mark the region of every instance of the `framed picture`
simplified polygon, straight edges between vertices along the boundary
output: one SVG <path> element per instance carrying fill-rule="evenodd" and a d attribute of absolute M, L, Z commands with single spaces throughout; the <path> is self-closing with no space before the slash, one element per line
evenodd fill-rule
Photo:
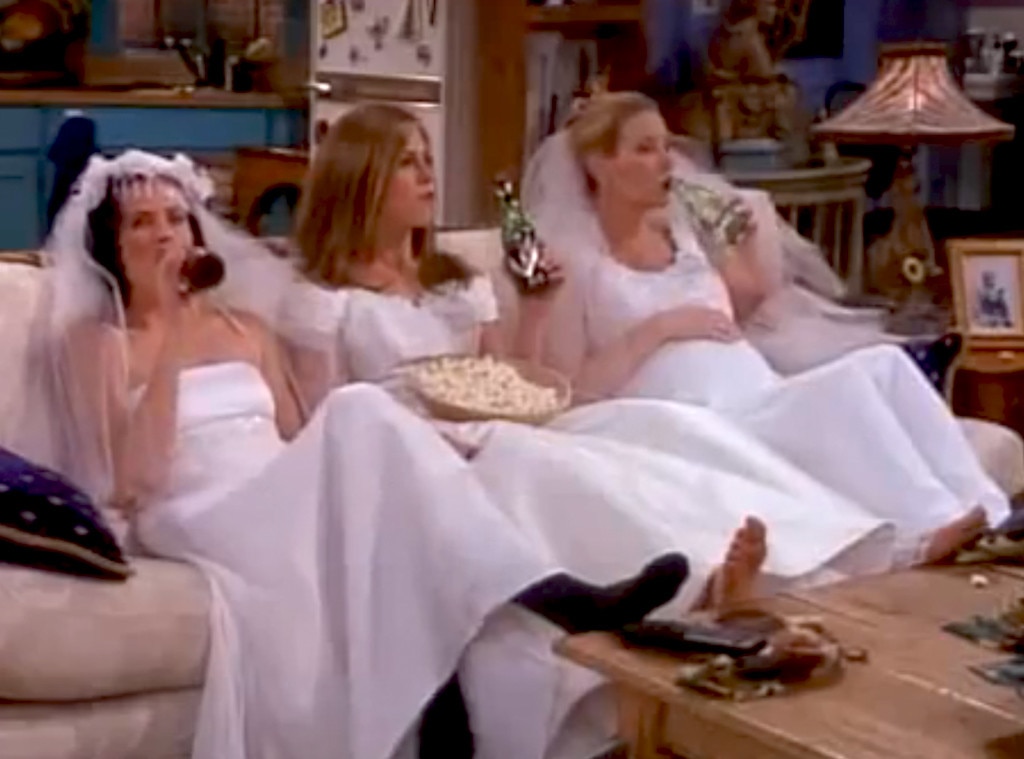
<path fill-rule="evenodd" d="M 1024 240 L 1005 240 L 968 239 L 950 241 L 947 245 L 952 280 L 957 323 L 966 338 L 973 346 L 1000 348 L 1024 347 Z"/>

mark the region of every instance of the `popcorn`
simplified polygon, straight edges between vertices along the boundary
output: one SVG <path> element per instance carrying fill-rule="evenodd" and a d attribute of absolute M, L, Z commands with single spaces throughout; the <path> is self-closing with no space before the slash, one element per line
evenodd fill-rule
<path fill-rule="evenodd" d="M 445 357 L 414 367 L 412 375 L 421 392 L 437 402 L 458 407 L 482 416 L 509 417 L 533 417 L 557 413 L 561 408 L 562 402 L 557 389 L 539 385 L 525 379 L 514 366 L 487 356 L 482 358 L 468 357 Z"/>

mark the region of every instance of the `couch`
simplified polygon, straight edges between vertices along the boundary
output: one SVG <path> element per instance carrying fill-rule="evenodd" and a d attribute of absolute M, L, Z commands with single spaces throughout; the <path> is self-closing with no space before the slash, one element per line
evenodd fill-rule
<path fill-rule="evenodd" d="M 180 759 L 188 756 L 204 672 L 210 597 L 203 578 L 193 567 L 175 562 L 133 557 L 135 573 L 125 584 L 88 580 L 0 564 L 0 759 Z M 39 301 L 40 286 L 47 274 L 28 256 L 0 256 L 0 352 L 5 358 L 0 378 L 0 446 L 11 439 L 14 412 L 32 377 L 27 375 L 25 354 L 28 324 Z M 1024 444 L 1016 434 L 992 423 L 963 421 L 986 467 L 1006 489 L 1015 492 L 1024 481 Z M 449 233 L 443 244 L 482 268 L 493 268 L 500 259 L 500 244 L 494 230 Z M 508 303 L 509 283 L 501 280 L 498 299 Z"/>

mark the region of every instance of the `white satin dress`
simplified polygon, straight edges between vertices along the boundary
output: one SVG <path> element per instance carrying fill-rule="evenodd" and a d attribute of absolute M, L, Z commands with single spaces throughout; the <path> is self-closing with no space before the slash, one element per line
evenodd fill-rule
<path fill-rule="evenodd" d="M 554 634 L 545 622 L 505 602 L 555 569 L 491 503 L 474 473 L 431 428 L 372 385 L 355 385 L 333 392 L 295 441 L 283 444 L 275 423 L 273 398 L 258 369 L 247 363 L 231 362 L 189 368 L 181 373 L 178 403 L 178 437 L 167 496 L 146 506 L 136 522 L 137 538 L 151 553 L 196 564 L 209 578 L 213 596 L 209 658 L 192 759 L 378 759 L 415 755 L 415 726 L 423 706 L 464 660 L 470 659 L 485 679 L 506 674 L 515 682 L 515 665 L 488 648 L 486 627 L 502 625 L 514 641 L 540 639 L 549 651 Z M 508 730 L 523 727 L 510 717 Z M 465 653 L 483 640 L 471 658 Z M 543 705 L 544 691 L 533 695 Z"/>
<path fill-rule="evenodd" d="M 648 359 L 620 391 L 619 397 L 655 399 L 702 406 L 719 412 L 817 480 L 861 505 L 865 510 L 896 525 L 899 555 L 908 559 L 927 534 L 980 504 L 993 524 L 1010 513 L 1007 498 L 987 476 L 947 406 L 908 357 L 896 346 L 878 346 L 855 351 L 833 362 L 787 378 L 780 377 L 747 340 L 726 343 L 698 339 L 668 343 Z M 684 305 L 707 306 L 732 316 L 732 305 L 725 284 L 685 224 L 674 228 L 675 261 L 662 271 L 636 271 L 603 254 L 589 266 L 582 289 L 589 352 L 605 347 L 655 313 Z"/>
<path fill-rule="evenodd" d="M 668 550 L 684 551 L 690 559 L 695 579 L 705 579 L 723 556 L 732 535 L 747 514 L 761 517 L 769 526 L 768 576 L 786 582 L 819 581 L 891 568 L 893 527 L 831 492 L 732 425 L 705 409 L 632 400 L 617 400 L 576 408 L 543 428 L 497 422 L 443 427 L 446 434 L 477 441 L 471 463 L 494 500 L 554 563 L 590 579 L 604 582 Z M 316 310 L 320 330 L 332 333 L 349 379 L 385 382 L 404 361 L 445 354 L 474 355 L 479 349 L 480 326 L 498 317 L 490 281 L 478 276 L 466 286 L 450 285 L 425 295 L 418 304 L 404 297 L 351 288 L 332 292 L 311 286 L 303 297 L 307 314 Z M 688 583 L 683 606 L 694 601 L 703 583 Z"/>

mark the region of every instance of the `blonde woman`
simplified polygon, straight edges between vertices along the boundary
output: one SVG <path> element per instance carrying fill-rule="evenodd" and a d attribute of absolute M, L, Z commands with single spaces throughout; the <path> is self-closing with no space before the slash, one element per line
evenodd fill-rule
<path fill-rule="evenodd" d="M 892 560 L 890 527 L 854 508 L 707 410 L 631 401 L 617 401 L 576 409 L 543 429 L 499 423 L 446 430 L 472 448 L 471 465 L 495 501 L 538 547 L 559 565 L 588 577 L 600 577 L 624 563 L 670 547 L 687 552 L 695 576 L 711 578 L 722 554 L 753 557 L 752 538 L 768 526 L 768 554 L 763 571 L 776 583 L 820 583 L 837 577 L 889 569 Z M 394 369 L 409 360 L 440 354 L 534 356 L 545 332 L 549 300 L 524 296 L 516 328 L 501 322 L 490 281 L 433 248 L 434 177 L 429 143 L 420 122 L 402 109 L 377 105 L 358 108 L 334 124 L 319 148 L 304 189 L 296 226 L 302 266 L 312 283 L 297 306 L 318 309 L 319 337 L 332 344 L 338 368 L 335 380 L 388 381 Z M 741 571 L 719 576 L 732 597 L 747 583 Z M 761 520 L 735 532 L 748 513 Z M 471 712 L 478 707 L 468 686 Z"/>
<path fill-rule="evenodd" d="M 608 93 L 593 98 L 568 127 L 547 141 L 530 163 L 526 192 L 541 235 L 565 256 L 570 285 L 560 294 L 558 339 L 549 340 L 546 356 L 593 396 L 646 398 L 713 408 L 821 482 L 898 527 L 902 552 L 914 560 L 936 560 L 974 537 L 986 524 L 1001 521 L 1008 513 L 1008 500 L 986 475 L 942 400 L 902 350 L 890 345 L 864 349 L 819 368 L 786 379 L 779 376 L 742 336 L 736 323 L 757 306 L 770 273 L 761 269 L 757 247 L 772 230 L 760 227 L 744 244 L 712 262 L 672 190 L 671 138 L 654 102 L 636 93 Z"/>

